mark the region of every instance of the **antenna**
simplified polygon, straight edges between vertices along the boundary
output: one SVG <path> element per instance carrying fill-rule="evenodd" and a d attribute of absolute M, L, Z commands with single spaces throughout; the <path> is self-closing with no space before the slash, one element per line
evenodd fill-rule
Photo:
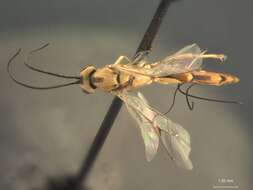
<path fill-rule="evenodd" d="M 21 48 L 10 58 L 7 64 L 7 72 L 12 80 L 16 83 L 24 87 L 37 90 L 46 90 L 59 88 L 68 86 L 76 84 L 80 84 L 81 80 L 81 77 L 77 76 L 72 76 L 59 74 L 46 71 L 42 70 L 30 65 L 27 63 L 30 55 L 39 51 L 47 47 L 49 45 L 48 43 L 40 47 L 29 52 L 29 54 L 25 62 L 24 63 L 26 67 L 34 71 L 48 75 L 57 77 L 61 78 L 70 79 L 78 79 L 73 82 L 72 82 L 61 84 L 50 86 L 36 86 L 30 85 L 26 83 L 22 82 L 15 78 L 15 77 L 10 71 L 11 64 L 12 64 L 14 60 L 21 52 Z"/>

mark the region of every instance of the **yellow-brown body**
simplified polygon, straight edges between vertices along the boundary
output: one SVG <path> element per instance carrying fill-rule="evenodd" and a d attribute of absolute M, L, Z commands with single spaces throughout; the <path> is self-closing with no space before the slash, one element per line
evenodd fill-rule
<path fill-rule="evenodd" d="M 220 86 L 226 84 L 231 84 L 236 83 L 240 80 L 235 76 L 228 74 L 213 72 L 206 71 L 202 70 L 183 73 L 160 77 L 155 77 L 133 73 L 131 74 L 127 72 L 123 72 L 110 65 L 108 65 L 102 68 L 96 69 L 92 66 L 86 67 L 81 73 L 82 81 L 81 86 L 83 90 L 87 93 L 93 93 L 95 89 L 98 89 L 109 92 L 115 92 L 124 89 L 130 91 L 155 82 L 168 85 L 168 84 L 191 83 L 204 84 L 209 85 Z"/>
<path fill-rule="evenodd" d="M 200 71 L 193 71 L 184 73 L 176 74 L 164 77 L 155 78 L 155 81 L 162 84 L 184 83 L 192 83 L 203 84 L 208 85 L 219 86 L 227 84 L 233 84 L 239 82 L 239 80 L 236 76 L 229 74 L 214 72 L 207 71 L 203 70 L 198 70 Z"/>

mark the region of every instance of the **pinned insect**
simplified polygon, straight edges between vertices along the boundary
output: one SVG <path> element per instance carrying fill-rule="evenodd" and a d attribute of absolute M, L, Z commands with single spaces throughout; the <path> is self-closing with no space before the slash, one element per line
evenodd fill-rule
<path fill-rule="evenodd" d="M 91 65 L 86 66 L 80 73 L 80 76 L 68 76 L 45 71 L 29 65 L 26 60 L 25 64 L 29 69 L 46 74 L 62 78 L 75 79 L 75 81 L 69 83 L 52 86 L 42 87 L 29 85 L 18 80 L 10 73 L 10 66 L 13 60 L 20 52 L 19 50 L 10 60 L 7 65 L 7 70 L 11 78 L 17 83 L 23 86 L 34 89 L 52 89 L 71 85 L 75 84 L 79 84 L 83 91 L 89 94 L 94 93 L 96 89 L 111 93 L 121 99 L 125 104 L 130 113 L 139 125 L 145 146 L 147 161 L 151 161 L 157 152 L 160 139 L 170 158 L 176 162 L 176 164 L 186 169 L 192 169 L 193 167 L 189 157 L 191 149 L 190 140 L 190 135 L 183 127 L 178 124 L 173 122 L 155 109 L 149 106 L 148 102 L 140 92 L 134 93 L 138 88 L 155 83 L 167 85 L 170 84 L 179 84 L 174 94 L 173 103 L 169 110 L 170 111 L 174 105 L 176 94 L 178 91 L 185 95 L 189 108 L 193 110 L 193 103 L 190 105 L 189 97 L 205 100 L 227 103 L 239 103 L 234 101 L 219 100 L 201 97 L 189 94 L 189 89 L 195 84 L 200 84 L 218 86 L 237 83 L 239 80 L 236 76 L 229 74 L 206 71 L 201 69 L 203 59 L 216 59 L 223 62 L 227 57 L 222 54 L 206 54 L 206 51 L 201 51 L 197 44 L 193 44 L 183 48 L 174 54 L 166 57 L 162 60 L 150 63 L 145 60 L 147 52 L 141 52 L 137 54 L 133 60 L 131 60 L 125 56 L 121 56 L 116 60 L 114 64 L 107 65 L 101 68 L 96 68 Z M 187 82 L 191 84 L 187 90 L 183 91 L 180 87 Z M 30 55 L 46 47 L 48 43 L 42 47 L 30 52 Z"/>

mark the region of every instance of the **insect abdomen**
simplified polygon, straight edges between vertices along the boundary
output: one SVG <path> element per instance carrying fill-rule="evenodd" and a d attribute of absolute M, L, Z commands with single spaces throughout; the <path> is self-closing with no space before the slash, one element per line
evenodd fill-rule
<path fill-rule="evenodd" d="M 194 71 L 191 73 L 193 76 L 193 83 L 205 84 L 210 85 L 219 86 L 227 84 L 232 84 L 237 83 L 239 82 L 239 78 L 233 75 L 229 74 L 222 73 L 212 72 L 202 70 L 200 71 Z"/>
<path fill-rule="evenodd" d="M 211 72 L 202 70 L 198 71 L 194 71 L 185 73 L 176 74 L 165 77 L 155 78 L 155 82 L 157 82 L 163 84 L 170 84 L 189 83 L 194 83 L 210 85 L 219 86 L 226 84 L 233 84 L 239 82 L 239 80 L 236 76 L 228 74 L 222 73 Z"/>

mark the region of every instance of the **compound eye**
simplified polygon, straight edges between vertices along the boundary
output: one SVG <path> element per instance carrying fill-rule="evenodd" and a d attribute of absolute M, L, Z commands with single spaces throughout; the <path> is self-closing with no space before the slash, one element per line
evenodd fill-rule
<path fill-rule="evenodd" d="M 81 84 L 80 84 L 83 91 L 88 94 L 90 93 L 94 93 L 95 88 L 91 85 L 90 77 L 92 73 L 94 73 L 96 70 L 94 66 L 88 65 L 85 67 L 84 67 L 80 74 L 81 80 Z"/>

